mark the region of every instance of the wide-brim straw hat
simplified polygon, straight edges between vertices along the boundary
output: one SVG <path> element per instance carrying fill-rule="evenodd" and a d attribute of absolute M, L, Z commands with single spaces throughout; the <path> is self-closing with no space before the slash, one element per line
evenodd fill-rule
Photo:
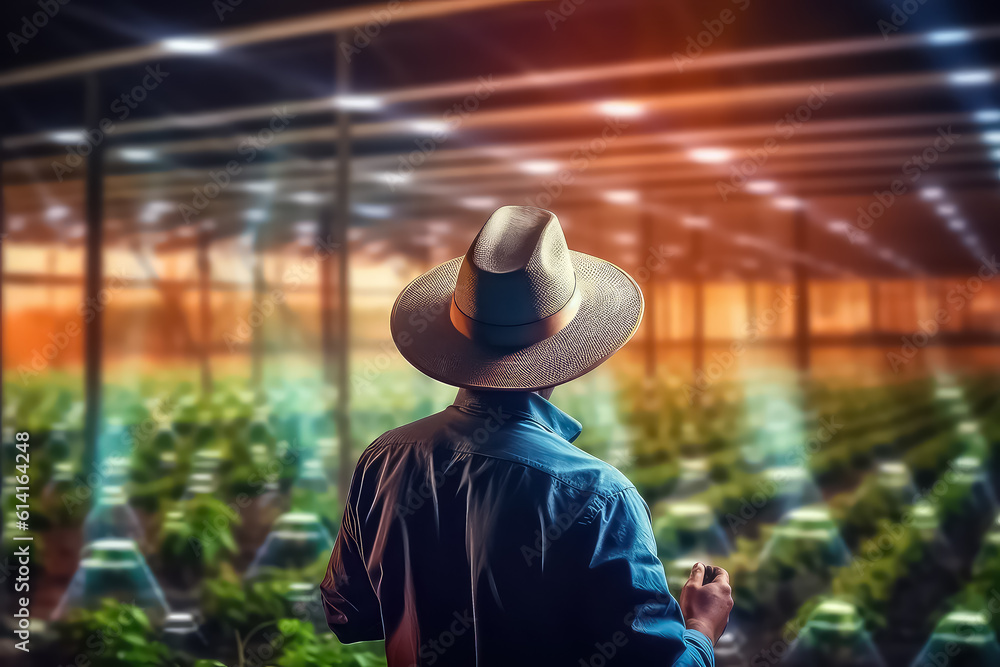
<path fill-rule="evenodd" d="M 640 324 L 644 306 L 641 289 L 627 273 L 611 263 L 586 254 L 569 250 L 557 216 L 548 210 L 524 206 L 505 206 L 495 211 L 478 234 L 465 256 L 452 259 L 419 276 L 403 289 L 392 308 L 390 326 L 393 340 L 404 358 L 429 377 L 454 386 L 486 390 L 532 391 L 564 383 L 595 369 L 631 339 Z"/>

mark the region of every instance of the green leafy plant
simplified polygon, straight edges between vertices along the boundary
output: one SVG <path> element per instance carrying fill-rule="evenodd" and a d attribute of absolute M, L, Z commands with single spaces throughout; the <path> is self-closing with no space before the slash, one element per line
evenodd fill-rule
<path fill-rule="evenodd" d="M 181 503 L 178 508 L 169 514 L 160 537 L 159 554 L 164 564 L 165 575 L 179 585 L 189 585 L 208 574 L 217 572 L 221 563 L 239 551 L 234 539 L 232 527 L 239 524 L 242 519 L 232 509 L 220 500 L 206 494 L 200 494 Z"/>
<path fill-rule="evenodd" d="M 316 665 L 327 665 L 341 667 L 375 667 L 387 665 L 381 643 L 369 643 L 346 646 L 340 643 L 332 633 L 317 634 L 312 624 L 298 619 L 282 619 L 276 624 L 283 639 L 283 651 L 277 662 L 278 667 L 312 667 Z"/>
<path fill-rule="evenodd" d="M 153 629 L 146 614 L 137 607 L 106 599 L 97 610 L 75 610 L 68 619 L 57 623 L 55 629 L 61 649 L 70 657 L 81 654 L 88 656 L 93 667 L 165 667 L 173 664 L 169 649 L 164 644 L 151 640 Z"/>
<path fill-rule="evenodd" d="M 222 564 L 218 577 L 206 580 L 202 596 L 202 606 L 208 624 L 213 631 L 224 636 L 231 636 L 240 631 L 244 636 L 258 625 L 275 619 L 293 616 L 292 604 L 287 598 L 290 583 L 290 579 L 280 578 L 243 582 L 230 565 Z"/>

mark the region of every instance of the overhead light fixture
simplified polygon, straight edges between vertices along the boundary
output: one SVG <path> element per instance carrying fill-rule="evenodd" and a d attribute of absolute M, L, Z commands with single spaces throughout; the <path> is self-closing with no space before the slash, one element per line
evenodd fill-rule
<path fill-rule="evenodd" d="M 618 205 L 625 205 L 634 204 L 639 201 L 639 192 L 632 190 L 611 190 L 603 192 L 603 197 L 607 202 Z"/>
<path fill-rule="evenodd" d="M 950 216 L 955 214 L 957 209 L 955 205 L 949 204 L 944 204 L 946 205 L 941 205 L 936 208 L 937 214 L 944 216 Z"/>
<path fill-rule="evenodd" d="M 777 190 L 777 184 L 773 181 L 767 181 L 759 180 L 757 181 L 751 181 L 747 183 L 746 190 L 752 193 L 759 194 L 768 194 Z"/>
<path fill-rule="evenodd" d="M 996 149 L 991 152 L 991 158 L 995 161 L 1000 161 L 1000 149 Z"/>
<path fill-rule="evenodd" d="M 554 173 L 559 170 L 560 163 L 550 160 L 530 160 L 519 163 L 518 167 L 524 172 L 532 174 L 547 174 Z"/>
<path fill-rule="evenodd" d="M 452 223 L 445 221 L 433 221 L 426 224 L 426 228 L 428 232 L 434 235 L 444 235 L 450 232 L 452 228 Z"/>
<path fill-rule="evenodd" d="M 62 220 L 68 216 L 70 211 L 69 207 L 62 205 L 55 205 L 47 208 L 45 214 L 45 220 L 52 222 Z"/>
<path fill-rule="evenodd" d="M 390 172 L 380 172 L 375 175 L 378 180 L 390 186 L 400 185 L 412 181 L 412 173 Z"/>
<path fill-rule="evenodd" d="M 136 148 L 122 148 L 119 152 L 120 157 L 124 160 L 131 162 L 148 162 L 154 160 L 156 156 L 156 152 L 152 149 Z"/>
<path fill-rule="evenodd" d="M 318 230 L 318 223 L 314 221 L 301 221 L 294 224 L 294 228 L 297 234 L 301 236 L 310 236 L 316 234 Z"/>
<path fill-rule="evenodd" d="M 983 134 L 982 138 L 984 142 L 992 144 L 1000 144 L 1000 131 L 991 131 Z"/>
<path fill-rule="evenodd" d="M 332 98 L 333 107 L 346 111 L 373 111 L 382 108 L 382 101 L 379 97 L 367 95 L 340 95 Z"/>
<path fill-rule="evenodd" d="M 1000 110 L 994 109 L 988 109 L 986 110 L 981 110 L 974 113 L 974 119 L 980 123 L 991 123 L 1000 121 Z"/>
<path fill-rule="evenodd" d="M 634 117 L 642 115 L 645 109 L 643 105 L 639 103 L 624 101 L 606 101 L 598 104 L 597 107 L 600 112 L 605 115 L 619 117 Z"/>
<path fill-rule="evenodd" d="M 927 34 L 927 40 L 930 44 L 937 45 L 946 45 L 966 42 L 971 39 L 971 32 L 964 29 L 948 29 L 931 32 Z"/>
<path fill-rule="evenodd" d="M 77 143 L 86 139 L 86 134 L 81 130 L 59 130 L 57 131 L 49 132 L 47 136 L 53 140 L 60 143 L 69 144 Z"/>
<path fill-rule="evenodd" d="M 389 247 L 386 241 L 379 240 L 367 244 L 364 249 L 367 255 L 374 257 L 383 254 Z"/>
<path fill-rule="evenodd" d="M 953 219 L 948 221 L 948 227 L 955 231 L 960 231 L 966 229 L 966 222 L 961 219 Z"/>
<path fill-rule="evenodd" d="M 273 181 L 251 181 L 243 184 L 243 188 L 248 191 L 264 194 L 274 193 L 277 189 L 277 184 Z"/>
<path fill-rule="evenodd" d="M 290 198 L 294 202 L 305 205 L 313 205 L 321 203 L 324 198 L 320 193 L 308 191 L 293 193 Z"/>
<path fill-rule="evenodd" d="M 925 200 L 938 200 L 942 198 L 944 193 L 943 188 L 934 186 L 936 187 L 927 187 L 922 189 L 920 193 L 921 198 Z"/>
<path fill-rule="evenodd" d="M 144 206 L 139 218 L 142 223 L 149 224 L 153 224 L 157 222 L 162 215 L 170 210 L 172 206 L 169 202 L 161 201 L 151 201 Z"/>
<path fill-rule="evenodd" d="M 220 48 L 217 40 L 193 37 L 180 37 L 176 38 L 169 38 L 162 41 L 161 44 L 166 50 L 176 53 L 195 54 L 209 54 L 217 52 Z"/>
<path fill-rule="evenodd" d="M 949 74 L 949 82 L 954 85 L 984 85 L 992 82 L 994 78 L 993 72 L 987 70 L 972 70 L 968 71 L 962 71 Z"/>
<path fill-rule="evenodd" d="M 783 196 L 774 198 L 774 203 L 775 207 L 784 210 L 796 210 L 802 208 L 803 204 L 802 200 L 795 197 L 787 196 Z"/>
<path fill-rule="evenodd" d="M 373 218 L 387 218 L 392 214 L 392 209 L 390 205 L 386 204 L 359 203 L 354 205 L 353 209 L 358 214 L 364 217 Z"/>
<path fill-rule="evenodd" d="M 417 120 L 410 123 L 410 127 L 417 132 L 426 134 L 443 133 L 449 131 L 449 125 L 447 122 L 439 120 Z"/>
<path fill-rule="evenodd" d="M 699 229 L 709 228 L 710 224 L 710 220 L 707 216 L 688 215 L 682 217 L 682 225 L 688 228 Z"/>
<path fill-rule="evenodd" d="M 267 217 L 267 213 L 264 209 L 258 208 L 246 210 L 245 215 L 246 220 L 253 223 L 262 223 Z M 248 241 L 249 237 L 247 237 Z"/>
<path fill-rule="evenodd" d="M 850 226 L 848 222 L 843 220 L 835 220 L 827 223 L 827 227 L 831 232 L 838 233 L 845 233 L 849 230 Z"/>
<path fill-rule="evenodd" d="M 496 206 L 496 201 L 493 197 L 477 196 L 465 197 L 460 199 L 459 202 L 463 207 L 474 209 L 488 209 Z"/>
<path fill-rule="evenodd" d="M 688 154 L 693 161 L 701 163 L 722 163 L 731 159 L 733 155 L 732 151 L 728 149 L 715 147 L 704 147 L 691 149 Z"/>
<path fill-rule="evenodd" d="M 438 245 L 439 241 L 438 237 L 432 234 L 426 232 L 421 234 L 415 234 L 410 237 L 410 241 L 415 245 L 426 247 L 433 247 Z"/>

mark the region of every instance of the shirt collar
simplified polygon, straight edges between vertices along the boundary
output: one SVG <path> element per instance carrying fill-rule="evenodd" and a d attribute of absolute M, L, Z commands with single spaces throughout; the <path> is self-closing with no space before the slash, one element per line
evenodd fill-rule
<path fill-rule="evenodd" d="M 460 409 L 483 412 L 493 408 L 501 407 L 515 415 L 538 423 L 568 441 L 573 442 L 581 433 L 582 425 L 575 419 L 558 408 L 548 400 L 533 392 L 482 391 L 461 388 L 453 404 Z"/>

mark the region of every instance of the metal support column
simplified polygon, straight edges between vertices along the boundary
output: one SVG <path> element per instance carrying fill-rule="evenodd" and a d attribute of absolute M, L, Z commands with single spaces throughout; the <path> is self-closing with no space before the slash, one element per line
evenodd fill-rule
<path fill-rule="evenodd" d="M 645 344 L 645 374 L 647 378 L 655 378 L 657 371 L 658 339 L 658 295 L 656 270 L 651 268 L 647 264 L 646 268 L 649 277 L 645 293 L 645 313 L 644 317 L 646 329 Z M 648 257 L 650 252 L 656 247 L 655 233 L 653 215 L 648 212 L 643 212 L 641 221 L 642 229 L 642 242 L 644 250 L 643 257 Z"/>
<path fill-rule="evenodd" d="M 3 257 L 5 253 L 7 225 L 3 183 L 4 158 L 2 133 L 0 136 L 0 359 L 3 359 L 4 323 L 3 293 L 4 289 L 3 270 L 4 266 Z M 5 451 L 0 451 L 0 497 L 6 497 L 3 493 L 3 480 L 8 472 L 4 468 L 4 460 Z M 4 381 L 3 364 L 0 362 L 0 424 L 3 424 L 3 391 Z M 0 524 L 0 542 L 4 535 L 4 526 Z M 0 448 L 5 447 L 6 443 L 0 440 Z"/>
<path fill-rule="evenodd" d="M 212 390 L 211 358 L 212 344 L 211 278 L 211 268 L 209 252 L 211 240 L 211 231 L 202 226 L 198 233 L 197 252 L 197 262 L 199 293 L 200 357 L 200 377 L 203 396 L 208 397 Z"/>
<path fill-rule="evenodd" d="M 105 141 L 93 146 L 87 160 L 85 187 L 86 252 L 85 263 L 85 288 L 84 299 L 90 319 L 84 318 L 85 406 L 83 471 L 89 472 L 96 462 L 102 415 L 103 309 L 100 299 L 103 285 L 103 249 L 104 167 L 103 158 Z M 100 120 L 100 83 L 96 74 L 89 74 L 86 80 L 85 97 L 85 127 L 96 128 Z"/>
<path fill-rule="evenodd" d="M 796 365 L 799 371 L 804 374 L 808 373 L 810 366 L 810 324 L 809 320 L 810 306 L 808 289 L 809 285 L 809 274 L 807 265 L 801 259 L 796 263 L 795 274 L 795 292 L 797 297 L 795 309 L 795 333 Z M 793 223 L 793 234 L 795 251 L 800 258 L 806 256 L 808 249 L 808 234 L 806 215 L 804 210 L 800 209 L 795 212 Z"/>
<path fill-rule="evenodd" d="M 261 392 L 263 384 L 263 359 L 265 351 L 265 336 L 263 328 L 263 321 L 259 326 L 252 328 L 251 339 L 251 385 L 255 392 Z M 251 310 L 259 308 L 265 297 L 266 288 L 264 275 L 261 243 L 257 234 L 254 241 L 253 283 L 253 304 Z"/>
<path fill-rule="evenodd" d="M 350 165 L 351 155 L 350 118 L 348 110 L 341 106 L 337 113 L 337 175 L 335 207 L 336 219 L 333 240 L 337 255 L 338 277 L 338 302 L 336 366 L 337 407 L 335 411 L 339 448 L 338 493 L 342 506 L 346 505 L 354 464 L 351 440 L 349 368 L 350 334 L 349 323 L 350 313 L 349 290 L 349 253 L 347 233 L 350 223 L 350 188 L 351 178 Z M 350 67 L 346 56 L 338 50 L 336 73 L 337 95 L 344 96 L 350 93 Z M 334 40 L 351 41 L 348 33 L 341 31 Z"/>
<path fill-rule="evenodd" d="M 879 312 L 880 308 L 879 295 L 879 287 L 877 281 L 871 279 L 868 283 L 870 323 L 870 329 L 873 336 L 878 334 L 879 330 Z"/>
<path fill-rule="evenodd" d="M 705 342 L 705 325 L 703 259 L 703 232 L 698 229 L 692 229 L 691 236 L 691 254 L 693 274 L 693 326 L 692 347 L 693 371 L 696 382 L 698 374 L 704 370 Z"/>

